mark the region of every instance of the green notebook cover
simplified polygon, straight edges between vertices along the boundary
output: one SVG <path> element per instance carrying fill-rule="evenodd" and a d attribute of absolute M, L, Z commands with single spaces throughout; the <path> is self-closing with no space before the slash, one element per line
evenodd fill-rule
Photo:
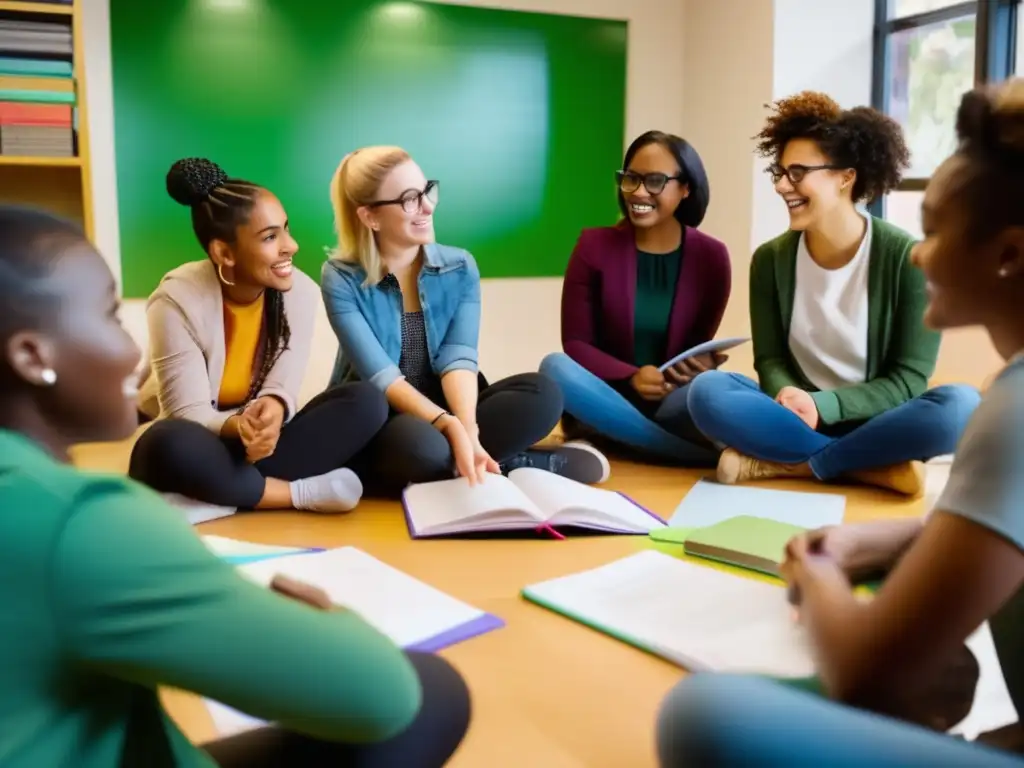
<path fill-rule="evenodd" d="M 60 92 L 28 90 L 1 89 L 0 94 L 0 101 L 34 103 L 59 104 L 75 104 L 76 98 L 74 93 L 68 92 Z"/>
<path fill-rule="evenodd" d="M 757 571 L 774 576 L 779 576 L 779 566 L 783 560 L 786 545 L 793 537 L 806 532 L 805 528 L 769 519 L 747 516 L 736 516 L 711 526 L 695 530 L 684 541 L 684 552 L 689 555 L 705 558 Z"/>

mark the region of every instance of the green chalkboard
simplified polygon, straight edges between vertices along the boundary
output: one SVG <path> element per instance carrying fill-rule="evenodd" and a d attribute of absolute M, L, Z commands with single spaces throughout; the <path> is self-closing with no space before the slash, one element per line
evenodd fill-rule
<path fill-rule="evenodd" d="M 335 243 L 328 191 L 332 174 L 345 152 L 369 144 L 397 144 L 409 150 L 429 177 L 441 179 L 442 195 L 435 222 L 439 241 L 471 249 L 485 277 L 561 275 L 580 228 L 613 223 L 616 218 L 614 175 L 623 154 L 627 31 L 625 22 L 412 2 L 276 0 L 110 0 L 118 189 L 124 288 L 128 297 L 146 296 L 168 269 L 202 256 L 192 236 L 187 212 L 167 197 L 163 178 L 172 161 L 185 156 L 208 156 L 232 174 L 269 187 L 283 200 L 301 249 L 296 261 L 318 279 L 324 248 Z"/>

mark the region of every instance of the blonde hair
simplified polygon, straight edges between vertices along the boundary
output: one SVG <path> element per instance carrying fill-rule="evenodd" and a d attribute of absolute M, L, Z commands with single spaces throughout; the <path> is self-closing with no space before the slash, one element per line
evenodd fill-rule
<path fill-rule="evenodd" d="M 360 265 L 366 273 L 366 284 L 376 283 L 385 275 L 374 233 L 363 223 L 358 214 L 358 208 L 373 202 L 385 178 L 395 167 L 411 159 L 407 151 L 395 146 L 376 146 L 359 149 L 345 156 L 341 162 L 331 182 L 331 198 L 339 241 L 338 248 L 332 255 L 342 261 Z"/>

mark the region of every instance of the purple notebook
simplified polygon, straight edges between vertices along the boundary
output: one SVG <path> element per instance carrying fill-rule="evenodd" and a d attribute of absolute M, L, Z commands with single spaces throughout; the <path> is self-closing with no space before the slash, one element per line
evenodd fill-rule
<path fill-rule="evenodd" d="M 324 551 L 292 554 L 248 563 L 239 567 L 240 572 L 257 583 L 268 585 L 277 574 L 285 575 L 323 589 L 333 602 L 357 613 L 406 650 L 433 652 L 504 626 L 503 620 L 457 599 L 354 547 L 343 547 Z"/>
<path fill-rule="evenodd" d="M 566 538 L 557 531 L 562 527 L 585 529 L 604 533 L 644 535 L 667 525 L 663 519 L 622 493 L 591 487 L 543 470 L 526 468 L 512 471 L 508 476 L 488 475 L 484 482 L 472 487 L 463 478 L 411 485 L 403 492 L 402 502 L 408 529 L 412 538 L 419 538 L 518 531 L 544 533 L 555 538 Z"/>

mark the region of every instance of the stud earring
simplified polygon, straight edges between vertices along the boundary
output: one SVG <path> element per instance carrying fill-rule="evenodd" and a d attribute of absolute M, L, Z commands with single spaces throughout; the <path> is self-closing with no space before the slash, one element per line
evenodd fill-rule
<path fill-rule="evenodd" d="M 52 368 L 45 368 L 40 373 L 40 378 L 43 385 L 52 386 L 57 382 L 57 374 Z"/>
<path fill-rule="evenodd" d="M 1004 278 L 1008 277 L 1010 273 L 1009 267 L 1004 267 L 1000 268 L 998 273 L 999 277 Z"/>
<path fill-rule="evenodd" d="M 217 270 L 220 281 L 224 284 L 230 286 L 236 284 L 232 281 L 227 280 L 224 276 L 223 269 L 223 265 L 218 265 Z"/>

